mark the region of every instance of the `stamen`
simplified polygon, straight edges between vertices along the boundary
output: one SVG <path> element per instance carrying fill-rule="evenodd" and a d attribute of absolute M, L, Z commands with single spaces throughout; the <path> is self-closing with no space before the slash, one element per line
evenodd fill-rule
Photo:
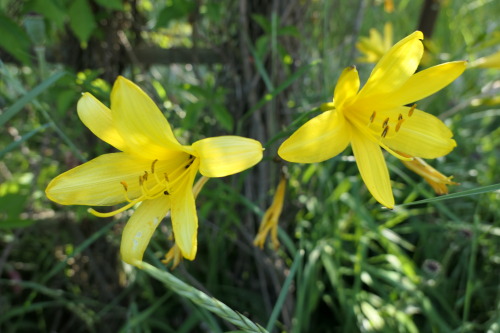
<path fill-rule="evenodd" d="M 169 179 L 167 173 L 164 173 L 164 177 L 167 182 L 169 182 Z"/>
<path fill-rule="evenodd" d="M 162 193 L 165 195 L 169 195 L 170 193 L 166 190 Z"/>
<path fill-rule="evenodd" d="M 386 118 L 383 123 L 382 126 L 382 128 L 386 128 L 388 126 L 389 118 Z"/>
<path fill-rule="evenodd" d="M 155 165 L 158 161 L 158 159 L 156 159 L 152 162 L 151 169 L 151 173 L 154 174 L 154 171 Z"/>
<path fill-rule="evenodd" d="M 128 189 L 128 186 L 126 182 L 125 181 L 121 181 L 120 183 L 124 188 L 124 189 L 127 193 Z"/>
<path fill-rule="evenodd" d="M 132 207 L 137 203 L 143 200 L 143 198 L 141 197 L 120 208 L 114 211 L 105 213 L 99 212 L 90 207 L 88 210 L 88 212 L 98 217 L 110 217 L 122 212 Z"/>
<path fill-rule="evenodd" d="M 401 121 L 403 118 L 402 114 L 400 113 L 398 117 L 398 121 Z"/>
<path fill-rule="evenodd" d="M 374 123 L 373 122 L 376 116 L 376 111 L 373 111 L 372 115 L 370 117 L 370 123 Z"/>
<path fill-rule="evenodd" d="M 384 129 L 381 135 L 384 139 L 385 138 L 389 130 L 390 126 L 387 125 Z"/>
<path fill-rule="evenodd" d="M 401 126 L 404 121 L 404 119 L 400 119 L 397 124 L 395 130 L 397 132 L 398 132 Z"/>
<path fill-rule="evenodd" d="M 409 110 L 408 112 L 408 116 L 411 117 L 417 105 L 418 104 L 414 104 Z"/>
<path fill-rule="evenodd" d="M 147 181 L 148 179 L 148 172 L 146 171 L 144 171 L 144 175 L 142 176 L 144 181 Z"/>

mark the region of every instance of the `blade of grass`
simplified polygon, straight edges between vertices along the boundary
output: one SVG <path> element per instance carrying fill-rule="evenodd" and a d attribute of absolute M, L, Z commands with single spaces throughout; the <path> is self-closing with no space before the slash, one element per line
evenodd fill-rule
<path fill-rule="evenodd" d="M 278 297 L 277 301 L 266 326 L 266 329 L 271 332 L 273 330 L 275 323 L 282 308 L 288 292 L 290 286 L 298 269 L 301 265 L 304 252 L 305 251 L 301 250 L 296 253 L 294 258 L 293 263 L 290 269 L 290 271 L 285 281 Z"/>
<path fill-rule="evenodd" d="M 169 288 L 177 294 L 210 311 L 241 329 L 247 332 L 267 333 L 267 330 L 260 326 L 241 314 L 233 310 L 223 303 L 218 300 L 207 295 L 201 291 L 185 283 L 170 273 L 164 270 L 161 270 L 145 262 L 140 262 L 141 269 L 152 277 L 164 283 Z"/>
<path fill-rule="evenodd" d="M 485 193 L 492 192 L 500 190 L 500 183 L 486 186 L 479 187 L 469 190 L 463 191 L 456 193 L 450 194 L 428 199 L 421 200 L 409 203 L 402 204 L 397 206 L 401 207 L 402 206 L 407 206 L 425 203 L 430 203 L 438 201 L 453 199 L 463 197 L 475 195 Z"/>
<path fill-rule="evenodd" d="M 297 79 L 311 68 L 315 66 L 320 63 L 319 59 L 318 61 L 314 61 L 301 67 L 295 72 L 287 79 L 275 89 L 266 95 L 254 106 L 243 116 L 238 125 L 237 133 L 241 132 L 241 129 L 246 120 L 256 111 L 263 107 L 266 104 L 272 100 L 280 93 L 288 87 Z"/>
<path fill-rule="evenodd" d="M 11 106 L 4 113 L 0 115 L 0 127 L 2 126 L 13 117 L 22 110 L 25 105 L 31 102 L 40 94 L 46 90 L 66 74 L 66 72 L 57 72 L 47 79 L 45 80 L 18 100 Z"/>
<path fill-rule="evenodd" d="M 45 129 L 51 125 L 48 123 L 38 127 L 24 135 L 18 140 L 12 142 L 8 145 L 4 149 L 0 151 L 0 160 L 7 153 L 15 149 L 23 143 L 39 132 L 44 130 Z"/>

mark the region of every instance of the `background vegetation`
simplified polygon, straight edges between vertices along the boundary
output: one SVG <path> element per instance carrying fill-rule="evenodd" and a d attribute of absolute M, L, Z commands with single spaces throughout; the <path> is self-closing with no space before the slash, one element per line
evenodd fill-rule
<path fill-rule="evenodd" d="M 461 184 L 450 188 L 451 193 L 471 190 L 475 194 L 444 201 L 398 206 L 393 211 L 382 208 L 365 189 L 349 151 L 325 163 L 305 165 L 287 164 L 277 158 L 276 151 L 280 141 L 317 112 L 319 104 L 330 101 L 336 81 L 343 68 L 356 63 L 364 82 L 374 64 L 358 64 L 355 44 L 360 36 L 368 36 L 370 27 L 382 30 L 386 21 L 393 24 L 395 42 L 420 27 L 425 32 L 428 51 L 424 67 L 451 60 L 474 59 L 498 51 L 500 2 L 491 0 L 459 1 L 396 1 L 393 13 L 385 12 L 382 1 L 258 0 L 111 0 L 1 0 L 0 11 L 0 332 L 218 332 L 236 330 L 234 326 L 172 291 L 146 273 L 123 264 L 118 253 L 121 232 L 128 216 L 100 220 L 86 212 L 86 207 L 64 207 L 48 201 L 43 191 L 54 176 L 113 148 L 98 140 L 78 119 L 75 108 L 81 92 L 89 91 L 109 106 L 110 87 L 117 75 L 124 75 L 139 84 L 161 107 L 182 142 L 189 143 L 204 137 L 233 134 L 255 138 L 266 146 L 264 162 L 240 175 L 210 180 L 197 199 L 200 227 L 198 256 L 194 262 L 184 262 L 172 273 L 180 279 L 214 297 L 273 332 L 500 332 L 500 216 L 499 205 L 500 121 L 498 69 L 470 69 L 446 89 L 420 102 L 418 107 L 442 118 L 455 134 L 458 147 L 447 156 L 429 163 Z M 251 244 L 265 209 L 269 206 L 282 169 L 290 177 L 279 231 L 280 249 L 257 249 Z M 397 204 L 435 197 L 430 187 L 391 156 L 387 155 Z M 169 218 L 165 219 L 152 241 L 144 259 L 162 270 L 169 270 L 159 261 L 171 246 Z M 485 185 L 494 190 L 479 194 Z"/>

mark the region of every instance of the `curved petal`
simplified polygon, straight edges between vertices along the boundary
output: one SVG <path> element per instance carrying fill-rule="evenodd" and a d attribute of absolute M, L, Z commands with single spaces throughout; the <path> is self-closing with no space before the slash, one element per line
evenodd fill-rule
<path fill-rule="evenodd" d="M 355 66 L 351 66 L 343 70 L 342 74 L 339 78 L 336 86 L 334 92 L 334 104 L 336 108 L 340 110 L 344 104 L 348 104 L 356 95 L 359 89 L 360 84 L 359 77 L 358 73 Z"/>
<path fill-rule="evenodd" d="M 423 39 L 423 35 L 420 31 L 416 31 L 400 41 L 391 48 L 382 58 L 377 64 L 373 70 L 367 82 L 358 95 L 359 98 L 388 93 L 398 88 L 407 81 L 416 70 L 423 54 L 423 45 L 421 41 Z"/>
<path fill-rule="evenodd" d="M 198 159 L 195 159 L 187 174 L 177 180 L 178 182 L 172 190 L 171 196 L 171 216 L 175 242 L 181 251 L 184 258 L 191 260 L 194 260 L 197 250 L 197 238 L 198 220 L 192 187 L 198 168 Z"/>
<path fill-rule="evenodd" d="M 128 152 L 145 158 L 162 159 L 170 152 L 183 149 L 174 136 L 168 122 L 151 98 L 136 85 L 130 81 L 120 76 L 116 80 L 111 93 L 111 106 L 113 122 L 126 144 Z"/>
<path fill-rule="evenodd" d="M 320 162 L 331 158 L 337 155 L 345 149 L 350 142 L 351 134 L 351 127 L 346 121 L 343 115 L 339 110 L 327 111 L 310 120 L 303 125 L 289 138 L 279 147 L 278 152 L 279 156 L 285 160 L 297 163 L 311 163 Z"/>
<path fill-rule="evenodd" d="M 366 139 L 363 135 L 353 131 L 351 144 L 362 179 L 370 192 L 378 202 L 387 207 L 392 209 L 394 206 L 394 202 L 388 169 L 381 150 L 378 144 Z"/>
<path fill-rule="evenodd" d="M 78 100 L 77 109 L 78 115 L 81 120 L 97 137 L 118 149 L 123 151 L 127 148 L 125 142 L 113 124 L 112 119 L 111 110 L 89 93 L 84 93 L 82 97 Z"/>
<path fill-rule="evenodd" d="M 200 173 L 207 177 L 222 177 L 240 172 L 253 166 L 261 160 L 263 155 L 263 149 L 261 143 L 252 139 L 236 136 L 222 136 L 218 137 L 207 138 L 197 141 L 192 146 L 200 158 Z"/>
<path fill-rule="evenodd" d="M 384 110 L 412 103 L 431 95 L 447 86 L 463 73 L 467 65 L 467 61 L 456 61 L 438 65 L 419 72 L 413 75 L 400 87 L 391 93 L 378 96 L 371 96 L 358 100 L 357 104 L 360 108 L 367 107 L 374 108 L 377 110 Z"/>
<path fill-rule="evenodd" d="M 441 120 L 434 116 L 420 110 L 415 109 L 410 117 L 408 114 L 409 107 L 401 107 L 399 112 L 402 116 L 403 120 L 399 128 L 398 132 L 395 132 L 395 125 L 390 128 L 382 142 L 395 151 L 399 151 L 407 155 L 430 159 L 440 157 L 446 155 L 456 146 L 456 142 L 452 138 L 453 134 L 450 130 Z"/>
<path fill-rule="evenodd" d="M 46 189 L 46 194 L 49 199 L 63 205 L 83 205 L 104 206 L 117 204 L 126 201 L 126 194 L 131 201 L 142 194 L 138 179 L 146 172 L 151 172 L 153 160 L 139 159 L 127 153 L 113 153 L 102 155 L 88 162 L 59 175 L 50 182 Z M 156 161 L 154 171 L 161 175 L 170 173 L 186 160 L 186 156 L 180 156 L 164 161 Z M 148 188 L 152 188 L 156 183 L 154 176 L 149 178 L 145 184 Z"/>
<path fill-rule="evenodd" d="M 122 260 L 132 265 L 138 266 L 142 259 L 145 251 L 155 230 L 170 209 L 170 200 L 169 196 L 162 196 L 156 199 L 143 201 L 133 214 L 123 230 L 120 249 Z"/>

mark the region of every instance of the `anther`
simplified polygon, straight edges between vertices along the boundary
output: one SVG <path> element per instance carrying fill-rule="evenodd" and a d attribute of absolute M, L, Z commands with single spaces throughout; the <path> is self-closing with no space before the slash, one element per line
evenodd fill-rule
<path fill-rule="evenodd" d="M 408 112 L 408 116 L 411 117 L 417 105 L 418 104 L 414 104 L 409 110 Z"/>
<path fill-rule="evenodd" d="M 185 167 L 185 169 L 187 169 L 193 164 L 194 160 L 191 160 Z"/>
<path fill-rule="evenodd" d="M 373 111 L 372 115 L 370 117 L 370 123 L 374 123 L 373 122 L 376 116 L 376 111 Z"/>
<path fill-rule="evenodd" d="M 125 191 L 128 191 L 128 186 L 126 182 L 125 181 L 121 181 L 120 183 L 123 187 Z"/>
<path fill-rule="evenodd" d="M 169 182 L 169 179 L 167 173 L 164 173 L 164 177 L 167 182 Z"/>
<path fill-rule="evenodd" d="M 190 154 L 188 159 L 190 160 L 195 158 L 194 157 L 194 156 Z"/>
<path fill-rule="evenodd" d="M 154 174 L 155 165 L 158 161 L 158 159 L 156 159 L 152 162 L 151 169 L 151 173 Z"/>
<path fill-rule="evenodd" d="M 143 182 L 143 177 L 141 176 L 139 176 L 139 184 L 142 188 Z"/>
<path fill-rule="evenodd" d="M 146 171 L 144 171 L 144 175 L 142 176 L 144 181 L 147 181 L 148 179 L 148 172 Z"/>
<path fill-rule="evenodd" d="M 398 132 L 401 126 L 404 121 L 403 117 L 402 119 L 400 119 L 396 125 L 395 131 Z"/>
<path fill-rule="evenodd" d="M 383 131 L 381 135 L 384 139 L 385 138 L 389 130 L 390 126 L 386 126 Z"/>
<path fill-rule="evenodd" d="M 389 118 L 386 118 L 383 123 L 382 126 L 382 128 L 386 128 L 388 126 Z"/>
<path fill-rule="evenodd" d="M 400 113 L 398 117 L 398 121 L 401 121 L 403 118 L 402 114 Z"/>
<path fill-rule="evenodd" d="M 169 195 L 169 192 L 165 190 L 163 193 L 165 195 Z"/>

